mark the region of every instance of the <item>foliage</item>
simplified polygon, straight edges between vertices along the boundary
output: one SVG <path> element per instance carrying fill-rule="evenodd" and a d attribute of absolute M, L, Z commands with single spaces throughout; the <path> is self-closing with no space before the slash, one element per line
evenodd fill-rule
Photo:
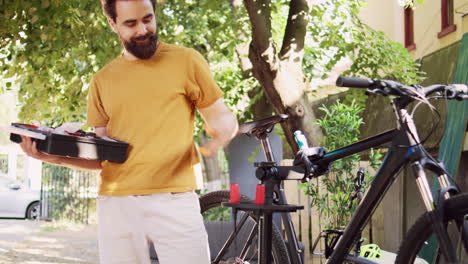
<path fill-rule="evenodd" d="M 237 33 L 249 30 L 248 23 L 245 23 L 247 18 L 244 10 L 238 7 L 231 7 L 228 1 L 197 1 L 175 0 L 173 1 L 166 1 L 162 4 L 158 5 L 157 12 L 159 32 L 163 40 L 167 42 L 195 48 L 205 56 L 209 62 L 216 81 L 223 90 L 225 94 L 224 98 L 226 102 L 238 117 L 242 120 L 252 118 L 246 110 L 250 100 L 246 94 L 254 85 L 254 78 L 243 78 L 235 49 L 239 45 L 248 41 L 247 36 Z"/>
<path fill-rule="evenodd" d="M 425 0 L 398 0 L 399 4 L 402 6 L 410 8 L 415 8 L 416 5 L 424 4 Z"/>
<path fill-rule="evenodd" d="M 231 212 L 230 208 L 226 207 L 220 207 L 217 207 L 210 209 L 204 213 L 203 212 L 203 216 L 204 222 L 213 221 L 227 221 L 231 219 Z"/>
<path fill-rule="evenodd" d="M 118 40 L 113 37 L 101 12 L 98 1 L 86 1 L 78 0 L 62 1 L 54 0 L 32 1 L 23 1 L 15 0 L 4 2 L 1 7 L 0 23 L 4 26 L 0 32 L 0 67 L 3 78 L 15 77 L 19 87 L 19 97 L 22 107 L 19 117 L 23 120 L 28 121 L 32 119 L 44 121 L 52 126 L 67 120 L 84 120 L 87 85 L 91 75 L 118 53 Z M 10 89 L 11 85 L 7 83 L 6 87 Z"/>
<path fill-rule="evenodd" d="M 67 1 L 49 0 L 27 2 L 16 0 L 0 4 L 1 22 L 5 27 L 0 30 L 0 77 L 12 79 L 19 85 L 19 98 L 22 106 L 19 117 L 24 121 L 39 120 L 49 126 L 55 126 L 66 121 L 81 121 L 85 119 L 88 83 L 92 75 L 116 56 L 121 49 L 119 39 L 109 28 L 98 1 L 90 0 L 71 0 Z M 160 3 L 157 10 L 160 39 L 167 42 L 193 47 L 203 54 L 211 64 L 215 78 L 220 86 L 225 91 L 227 104 L 241 117 L 249 99 L 245 94 L 253 85 L 253 79 L 244 79 L 241 74 L 234 48 L 239 43 L 246 40 L 235 36 L 239 25 L 245 27 L 245 20 L 241 20 L 242 12 L 234 12 L 229 6 L 229 1 L 179 1 Z M 13 89 L 12 81 L 10 81 L 0 89 Z"/>
<path fill-rule="evenodd" d="M 362 0 L 329 0 L 313 6 L 310 13 L 310 21 L 307 32 L 307 45 L 305 49 L 304 64 L 305 75 L 312 79 L 317 78 L 326 79 L 337 64 L 348 58 L 352 62 L 351 67 L 341 74 L 351 76 L 362 76 L 368 78 L 379 78 L 394 79 L 407 84 L 414 84 L 422 81 L 424 73 L 419 70 L 419 65 L 411 56 L 402 44 L 392 41 L 381 31 L 377 31 L 362 22 L 358 16 L 360 10 L 366 3 Z"/>
<path fill-rule="evenodd" d="M 315 206 L 325 219 L 325 225 L 329 228 L 336 228 L 340 229 L 346 225 L 355 209 L 357 203 L 350 204 L 351 198 L 354 191 L 354 181 L 356 177 L 356 173 L 361 159 L 358 154 L 355 154 L 336 161 L 332 164 L 328 175 L 322 177 L 319 184 L 311 182 L 302 184 L 305 194 L 311 196 L 311 206 Z M 317 121 L 325 133 L 322 146 L 329 150 L 337 149 L 348 145 L 358 141 L 359 133 L 359 128 L 363 123 L 363 119 L 358 114 L 363 111 L 362 107 L 354 102 L 348 105 L 338 101 L 329 108 L 325 107 L 319 108 L 325 113 L 323 118 Z M 370 164 L 374 169 L 380 165 L 381 153 L 371 150 L 370 157 Z M 367 174 L 365 183 L 369 183 L 372 178 Z"/>
<path fill-rule="evenodd" d="M 4 93 L 0 93 L 0 105 L 2 106 L 2 110 L 0 113 L 0 124 L 5 125 L 18 121 L 17 120 L 18 109 L 17 104 L 17 94 L 12 91 L 5 91 Z M 13 143 L 9 139 L 10 136 L 9 133 L 0 133 L 0 146 L 5 146 Z M 5 86 L 0 78 L 0 87 Z"/>
<path fill-rule="evenodd" d="M 0 2 L 0 78 L 9 80 L 0 90 L 14 88 L 13 82 L 19 86 L 19 99 L 22 107 L 19 116 L 22 121 L 40 120 L 44 125 L 55 126 L 66 121 L 81 121 L 85 119 L 88 82 L 93 74 L 120 53 L 121 47 L 119 38 L 109 29 L 98 0 L 52 0 L 30 1 L 12 0 Z M 239 66 L 239 56 L 243 57 L 247 54 L 238 54 L 235 48 L 249 43 L 251 27 L 245 8 L 241 6 L 231 6 L 231 1 L 160 0 L 156 10 L 160 39 L 167 42 L 195 48 L 205 56 L 210 64 L 216 80 L 225 93 L 225 100 L 242 122 L 253 118 L 249 108 L 263 94 L 257 91 L 253 97 L 246 93 L 253 88 L 258 88 L 258 82 L 249 74 L 243 75 Z M 354 64 L 346 74 L 361 75 L 374 78 L 381 77 L 393 78 L 408 83 L 419 82 L 421 75 L 406 49 L 385 37 L 382 32 L 378 32 L 361 23 L 357 16 L 359 9 L 363 4 L 363 0 L 329 0 L 313 6 L 310 13 L 303 66 L 307 77 L 312 83 L 315 78 L 325 78 L 336 64 L 345 58 L 351 58 Z M 270 4 L 272 37 L 277 46 L 281 43 L 284 33 L 290 0 L 272 0 Z"/>

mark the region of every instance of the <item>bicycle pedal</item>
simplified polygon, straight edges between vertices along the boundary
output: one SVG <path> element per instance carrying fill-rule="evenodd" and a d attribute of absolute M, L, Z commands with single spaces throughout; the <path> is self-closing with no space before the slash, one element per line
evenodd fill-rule
<path fill-rule="evenodd" d="M 247 261 L 245 261 L 237 257 L 235 260 L 235 264 L 251 264 Z"/>
<path fill-rule="evenodd" d="M 250 262 L 242 260 L 241 258 L 237 257 L 235 258 L 231 258 L 227 260 L 224 261 L 220 261 L 219 264 L 250 264 Z"/>

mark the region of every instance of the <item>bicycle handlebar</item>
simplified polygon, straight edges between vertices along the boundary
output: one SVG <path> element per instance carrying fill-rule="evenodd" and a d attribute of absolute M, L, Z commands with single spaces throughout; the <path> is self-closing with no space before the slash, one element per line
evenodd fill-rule
<path fill-rule="evenodd" d="M 405 96 L 409 97 L 419 95 L 427 96 L 435 92 L 445 92 L 444 97 L 448 99 L 452 99 L 463 100 L 468 98 L 468 87 L 463 84 L 445 85 L 437 84 L 424 87 L 418 85 L 410 86 L 404 85 L 398 82 L 389 80 L 384 80 L 368 79 L 353 77 L 339 76 L 336 81 L 336 85 L 340 87 L 359 88 L 368 88 L 370 93 L 372 93 L 385 95 Z"/>
<path fill-rule="evenodd" d="M 451 89 L 448 89 L 448 91 L 452 94 L 448 95 L 454 99 L 460 100 L 464 100 L 468 99 L 468 86 L 461 84 L 455 84 L 451 85 Z"/>
<path fill-rule="evenodd" d="M 336 81 L 336 85 L 340 87 L 344 87 L 363 88 L 371 88 L 374 83 L 374 81 L 373 80 L 360 78 L 355 77 L 351 77 L 339 76 Z"/>

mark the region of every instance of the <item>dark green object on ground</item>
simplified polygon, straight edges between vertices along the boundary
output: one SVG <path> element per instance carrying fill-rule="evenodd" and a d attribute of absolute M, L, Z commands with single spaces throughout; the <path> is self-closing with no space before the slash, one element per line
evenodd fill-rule
<path fill-rule="evenodd" d="M 448 102 L 448 110 L 446 130 L 444 132 L 444 136 L 441 142 L 438 154 L 439 159 L 443 161 L 449 173 L 455 177 L 457 171 L 462 150 L 465 131 L 467 126 L 468 116 L 468 100 L 460 101 L 452 101 L 454 100 Z M 468 33 L 465 33 L 462 39 L 462 42 L 460 48 L 458 60 L 454 77 L 453 83 L 465 84 L 468 85 Z"/>

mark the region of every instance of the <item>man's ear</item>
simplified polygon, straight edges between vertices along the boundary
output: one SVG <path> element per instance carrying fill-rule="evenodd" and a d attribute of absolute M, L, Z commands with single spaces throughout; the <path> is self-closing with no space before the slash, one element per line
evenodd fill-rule
<path fill-rule="evenodd" d="M 107 20 L 112 30 L 116 33 L 117 33 L 117 29 L 116 24 L 111 18 L 107 16 Z"/>

